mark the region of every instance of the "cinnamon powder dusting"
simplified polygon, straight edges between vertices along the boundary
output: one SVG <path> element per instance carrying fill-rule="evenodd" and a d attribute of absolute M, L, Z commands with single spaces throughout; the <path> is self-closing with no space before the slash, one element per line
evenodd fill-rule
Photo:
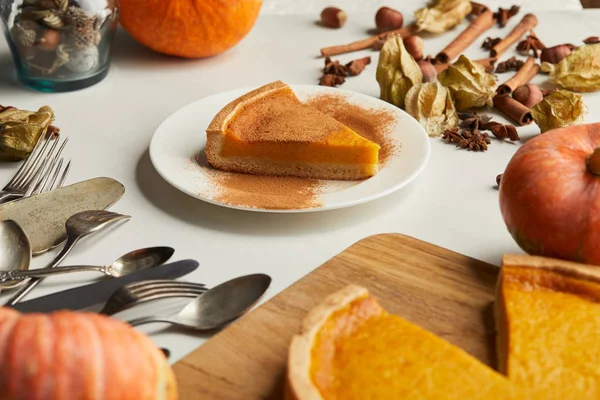
<path fill-rule="evenodd" d="M 195 164 L 201 167 L 202 173 L 206 175 L 212 187 L 211 196 L 214 200 L 231 205 L 246 207 L 278 210 L 311 208 L 320 207 L 319 195 L 326 191 L 328 181 L 290 177 L 265 176 L 221 171 L 208 166 L 202 150 Z M 381 148 L 379 154 L 380 167 L 391 157 L 397 154 L 399 147 L 392 139 L 389 134 L 398 118 L 391 112 L 386 110 L 365 108 L 348 102 L 344 95 L 323 94 L 309 99 L 306 104 L 330 116 L 349 127 L 365 138 L 378 144 Z"/>
<path fill-rule="evenodd" d="M 399 150 L 399 146 L 393 141 L 389 134 L 397 121 L 397 116 L 391 111 L 384 109 L 380 109 L 366 108 L 349 102 L 345 96 L 333 94 L 322 94 L 311 98 L 304 103 L 332 117 L 353 130 L 363 137 L 379 145 L 381 148 L 379 152 L 379 162 L 380 166 L 384 166 L 386 161 L 397 154 Z"/>

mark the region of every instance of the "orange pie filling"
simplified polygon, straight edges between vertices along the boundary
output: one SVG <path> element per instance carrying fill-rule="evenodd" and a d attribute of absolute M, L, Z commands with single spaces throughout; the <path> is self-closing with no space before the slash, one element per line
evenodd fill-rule
<path fill-rule="evenodd" d="M 545 389 L 556 399 L 577 398 L 600 398 L 600 366 L 598 362 L 600 351 L 600 284 L 596 281 L 547 269 L 504 266 L 501 279 L 500 310 L 501 324 L 505 324 L 505 329 L 500 329 L 499 346 L 500 369 L 510 380 L 525 387 L 538 390 Z"/>
<path fill-rule="evenodd" d="M 231 117 L 226 126 L 224 144 L 220 155 L 224 157 L 249 157 L 278 162 L 297 162 L 363 165 L 367 168 L 377 165 L 380 146 L 366 139 L 334 120 L 324 119 L 320 112 L 299 102 L 289 87 L 287 90 L 268 95 L 252 104 L 247 111 L 244 107 Z"/>
<path fill-rule="evenodd" d="M 355 300 L 330 316 L 316 335 L 311 352 L 310 378 L 324 400 L 380 399 L 521 399 L 517 388 L 505 378 L 460 349 L 429 332 L 399 317 L 387 313 L 372 296 Z"/>

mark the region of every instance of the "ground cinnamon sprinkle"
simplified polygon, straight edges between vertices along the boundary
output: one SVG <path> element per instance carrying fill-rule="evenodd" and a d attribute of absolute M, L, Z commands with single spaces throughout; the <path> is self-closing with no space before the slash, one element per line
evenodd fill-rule
<path fill-rule="evenodd" d="M 389 134 L 397 121 L 397 116 L 392 112 L 388 110 L 367 108 L 354 104 L 350 103 L 344 95 L 334 94 L 322 94 L 311 98 L 304 103 L 332 117 L 352 129 L 365 138 L 378 144 L 381 148 L 379 154 L 379 160 L 380 166 L 383 166 L 389 158 L 395 156 L 399 150 L 399 146 L 393 142 Z"/>
<path fill-rule="evenodd" d="M 264 176 L 220 171 L 212 168 L 207 164 L 204 151 L 201 151 L 194 165 L 201 166 L 200 170 L 211 184 L 210 197 L 217 201 L 232 205 L 276 210 L 314 208 L 320 206 L 319 195 L 326 191 L 327 181 L 288 177 Z M 351 128 L 365 138 L 378 144 L 381 148 L 379 154 L 380 165 L 384 165 L 389 158 L 397 154 L 399 147 L 390 137 L 389 133 L 393 128 L 398 118 L 391 111 L 365 108 L 351 103 L 342 95 L 324 94 L 309 99 L 306 104 L 332 117 Z"/>
<path fill-rule="evenodd" d="M 219 193 L 215 196 L 215 200 L 233 205 L 271 209 L 288 209 L 311 208 L 320 206 L 317 196 L 323 182 L 318 180 L 289 177 L 266 176 L 236 173 L 222 173 L 217 175 L 215 181 L 220 187 Z"/>

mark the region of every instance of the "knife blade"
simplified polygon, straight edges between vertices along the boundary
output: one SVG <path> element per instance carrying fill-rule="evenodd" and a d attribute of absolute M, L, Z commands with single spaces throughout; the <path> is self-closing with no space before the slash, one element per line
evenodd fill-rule
<path fill-rule="evenodd" d="M 152 279 L 174 279 L 188 274 L 195 270 L 200 264 L 194 260 L 183 260 L 143 270 L 118 278 L 111 278 L 95 283 L 40 297 L 19 303 L 9 307 L 24 313 L 37 312 L 50 312 L 63 309 L 74 310 L 79 310 L 105 303 L 116 290 L 128 283 Z"/>
<path fill-rule="evenodd" d="M 104 210 L 112 205 L 121 198 L 125 191 L 124 186 L 116 180 L 104 177 L 100 177 L 80 182 L 31 197 L 0 205 L 0 221 L 12 219 L 21 226 L 26 233 L 30 241 L 33 255 L 40 254 L 62 243 L 66 238 L 65 222 L 71 216 L 79 212 L 89 210 Z"/>

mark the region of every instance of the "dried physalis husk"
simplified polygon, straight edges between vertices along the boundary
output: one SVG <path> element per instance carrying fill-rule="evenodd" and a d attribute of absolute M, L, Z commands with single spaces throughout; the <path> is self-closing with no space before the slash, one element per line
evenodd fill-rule
<path fill-rule="evenodd" d="M 6 109 L 0 113 L 0 160 L 9 161 L 14 161 L 23 159 L 30 154 L 40 136 L 48 127 L 54 118 L 54 112 L 49 106 L 43 106 L 37 112 L 15 109 Z"/>
<path fill-rule="evenodd" d="M 419 31 L 425 31 L 433 33 L 439 33 L 446 32 L 462 22 L 465 17 L 471 12 L 472 6 L 470 0 L 436 0 L 432 5 L 420 9 L 415 12 L 416 22 Z"/>
<path fill-rule="evenodd" d="M 459 122 L 458 115 L 453 103 L 449 89 L 436 82 L 430 82 L 413 86 L 406 95 L 405 103 L 406 111 L 417 120 L 425 129 L 429 136 L 440 136 L 448 129 L 456 128 Z"/>
<path fill-rule="evenodd" d="M 457 61 L 439 74 L 438 75 L 438 81 L 450 89 L 457 111 L 465 111 L 475 107 L 488 106 L 493 106 L 493 97 L 495 93 L 496 79 L 494 75 L 487 73 L 484 66 L 477 62 L 473 62 L 462 54 Z"/>
<path fill-rule="evenodd" d="M 600 44 L 593 44 L 580 47 L 576 49 L 570 54 L 557 64 L 551 64 L 546 62 L 542 63 L 542 71 L 550 74 L 549 81 L 562 88 L 578 92 L 591 92 L 600 90 Z"/>
<path fill-rule="evenodd" d="M 389 102 L 399 107 L 403 107 L 406 94 L 413 85 L 422 83 L 423 76 L 420 68 L 418 64 L 405 48 L 402 38 L 398 36 L 390 36 L 386 41 L 380 53 L 378 67 L 377 66 L 376 78 L 380 86 L 380 96 L 382 100 Z"/>
<path fill-rule="evenodd" d="M 558 128 L 582 123 L 587 110 L 581 95 L 565 90 L 557 90 L 547 96 L 530 110 L 535 122 L 540 128 L 542 133 Z"/>

